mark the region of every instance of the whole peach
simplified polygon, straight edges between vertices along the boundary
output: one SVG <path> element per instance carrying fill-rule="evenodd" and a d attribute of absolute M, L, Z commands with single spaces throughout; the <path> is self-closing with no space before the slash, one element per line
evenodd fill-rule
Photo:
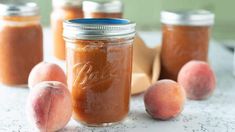
<path fill-rule="evenodd" d="M 214 90 L 216 85 L 216 81 L 215 76 L 212 70 L 209 65 L 205 62 L 201 61 L 190 61 L 183 66 L 178 75 L 178 81 L 184 88 L 186 92 L 187 97 L 190 99 L 199 100 L 208 98 L 208 96 L 210 96 Z"/>
<path fill-rule="evenodd" d="M 66 76 L 63 70 L 56 64 L 46 62 L 42 62 L 38 64 L 31 70 L 31 71 L 29 75 L 28 82 L 28 86 L 31 88 L 36 84 L 43 81 L 58 81 L 63 83 L 66 84 Z"/>
<path fill-rule="evenodd" d="M 175 117 L 180 114 L 183 108 L 185 100 L 185 93 L 183 88 L 176 82 L 171 80 L 165 79 L 163 80 L 157 81 L 156 83 L 149 87 L 144 96 L 144 102 L 147 113 L 153 117 L 153 118 L 157 119 L 166 120 Z"/>
<path fill-rule="evenodd" d="M 34 127 L 34 128 L 42 132 L 49 132 L 56 131 L 62 128 L 67 124 L 71 117 L 72 111 L 72 105 L 71 96 L 68 90 L 64 84 L 60 82 L 54 81 L 44 81 L 46 82 L 41 82 L 35 85 L 31 90 L 27 101 L 26 112 L 29 121 Z"/>

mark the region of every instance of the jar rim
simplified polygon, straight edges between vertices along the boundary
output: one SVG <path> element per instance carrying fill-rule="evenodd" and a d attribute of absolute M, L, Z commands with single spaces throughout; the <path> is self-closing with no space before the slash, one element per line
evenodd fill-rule
<path fill-rule="evenodd" d="M 96 1 L 91 1 L 85 0 L 87 1 L 83 1 L 82 5 L 83 7 L 83 11 L 86 12 L 96 12 L 111 13 L 120 13 L 122 12 L 124 7 L 123 8 L 123 3 L 119 0 L 112 0 L 100 2 Z"/>
<path fill-rule="evenodd" d="M 7 3 L 3 4 L 5 3 L 0 3 L 0 16 L 34 16 L 39 15 L 39 8 L 37 4 L 33 2 L 28 2 L 26 3 L 19 3 L 9 4 Z"/>
<path fill-rule="evenodd" d="M 215 17 L 213 13 L 209 11 L 205 10 L 178 10 L 174 11 L 164 10 L 166 11 L 161 11 L 161 22 L 164 24 L 182 25 L 200 26 L 209 26 L 214 24 L 214 17 Z"/>
<path fill-rule="evenodd" d="M 103 18 L 102 18 L 85 18 L 81 19 L 76 19 L 68 20 L 64 21 L 63 25 L 64 31 L 63 30 L 63 35 L 65 38 L 78 39 L 99 39 L 103 38 L 126 37 L 134 36 L 135 34 L 135 28 L 136 24 L 133 22 L 126 19 Z"/>
<path fill-rule="evenodd" d="M 82 0 L 52 0 L 52 6 L 55 7 L 66 7 L 69 6 L 67 7 L 74 6 L 81 6 L 82 4 Z"/>

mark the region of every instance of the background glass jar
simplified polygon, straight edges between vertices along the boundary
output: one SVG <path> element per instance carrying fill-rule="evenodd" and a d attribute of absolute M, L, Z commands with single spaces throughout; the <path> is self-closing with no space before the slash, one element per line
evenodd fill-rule
<path fill-rule="evenodd" d="M 34 3 L 22 3 L 20 4 L 0 4 L 0 54 L 1 52 L 0 59 L 0 79 L 1 83 L 8 85 L 16 85 L 27 84 L 28 76 L 32 68 L 38 63 L 43 60 L 42 29 L 40 23 L 39 10 L 38 6 Z"/>
<path fill-rule="evenodd" d="M 65 44 L 62 33 L 63 33 L 63 21 L 65 20 L 79 18 L 83 18 L 82 6 L 82 0 L 52 0 L 53 10 L 51 14 L 51 25 L 53 36 L 53 42 L 54 56 L 59 59 L 64 60 L 65 58 Z"/>
<path fill-rule="evenodd" d="M 100 2 L 98 1 L 97 1 L 88 0 L 83 2 L 83 7 L 84 17 L 87 18 L 122 18 L 123 14 L 123 3 L 119 0 L 112 0 Z"/>
<path fill-rule="evenodd" d="M 161 60 L 161 71 L 160 78 L 166 78 L 170 79 L 177 80 L 177 76 L 179 71 L 184 64 L 191 60 L 198 60 L 207 61 L 208 55 L 208 45 L 210 38 L 210 28 L 212 24 L 213 26 L 214 20 L 214 14 L 208 11 L 202 10 L 198 10 L 194 11 L 161 11 L 162 33 L 162 37 Z"/>
<path fill-rule="evenodd" d="M 66 41 L 67 53 L 67 74 L 68 86 L 72 94 L 73 107 L 74 111 L 73 118 L 87 125 L 91 126 L 108 125 L 119 122 L 127 116 L 129 110 L 129 106 L 131 83 L 132 61 L 132 44 L 135 33 L 135 24 L 127 20 L 121 19 L 77 19 L 64 22 L 64 37 Z"/>

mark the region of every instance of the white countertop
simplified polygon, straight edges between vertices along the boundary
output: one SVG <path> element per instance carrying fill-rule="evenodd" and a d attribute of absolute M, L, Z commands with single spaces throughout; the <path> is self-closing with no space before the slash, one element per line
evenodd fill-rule
<path fill-rule="evenodd" d="M 233 54 L 228 51 L 223 47 L 215 42 L 211 42 L 210 49 L 209 59 L 217 77 L 217 87 L 212 97 L 204 101 L 192 101 L 188 100 L 185 105 L 183 112 L 178 117 L 168 121 L 161 121 L 155 120 L 149 117 L 145 110 L 143 102 L 143 95 L 133 96 L 131 102 L 130 112 L 127 118 L 123 123 L 108 127 L 102 127 L 98 128 L 94 127 L 86 127 L 79 124 L 72 119 L 61 132 L 94 132 L 125 132 L 140 132 L 144 131 L 151 132 L 218 132 L 235 132 L 235 78 L 232 74 L 232 66 Z M 17 131 L 22 132 L 27 131 L 33 131 L 26 119 L 25 110 L 25 105 L 29 90 L 26 88 L 17 88 L 0 85 L 0 132 Z M 55 62 L 64 67 L 65 66 L 64 62 L 56 60 L 52 55 L 51 44 L 52 46 L 51 35 L 49 29 L 44 29 L 44 45 L 45 59 L 46 61 Z M 151 47 L 160 42 L 160 34 L 157 32 L 140 32 L 140 34 Z"/>

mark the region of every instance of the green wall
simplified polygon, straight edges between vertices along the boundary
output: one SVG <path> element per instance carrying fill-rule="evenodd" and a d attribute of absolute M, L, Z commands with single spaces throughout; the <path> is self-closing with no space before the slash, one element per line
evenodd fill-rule
<path fill-rule="evenodd" d="M 225 39 L 235 39 L 235 14 L 234 16 L 235 10 L 235 0 L 123 0 L 123 1 L 125 5 L 125 9 L 124 14 L 125 18 L 131 19 L 137 23 L 137 28 L 143 30 L 154 30 L 159 29 L 160 25 L 160 11 L 164 9 L 206 9 L 211 11 L 215 13 L 216 15 L 216 21 L 215 25 L 213 29 L 213 33 L 216 38 Z M 33 0 L 38 3 L 41 9 L 42 18 L 42 22 L 44 26 L 49 26 L 49 15 L 51 11 L 51 0 Z M 21 1 L 19 0 L 7 0 L 8 2 L 11 1 Z M 95 0 L 98 1 L 102 1 L 100 0 Z M 26 0 L 29 1 L 31 0 Z"/>

